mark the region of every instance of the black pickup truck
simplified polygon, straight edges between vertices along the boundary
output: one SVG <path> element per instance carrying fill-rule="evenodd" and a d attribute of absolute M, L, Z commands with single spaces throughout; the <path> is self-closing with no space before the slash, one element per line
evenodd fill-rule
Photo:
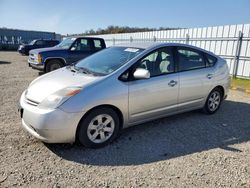
<path fill-rule="evenodd" d="M 18 52 L 23 55 L 29 55 L 29 51 L 33 49 L 44 48 L 48 47 L 52 47 L 59 44 L 59 41 L 57 40 L 50 40 L 42 39 L 32 40 L 29 44 L 23 44 L 19 45 Z"/>
<path fill-rule="evenodd" d="M 88 37 L 71 37 L 64 39 L 61 43 L 56 46 L 51 48 L 47 48 L 32 50 L 30 52 L 28 60 L 29 66 L 30 66 L 35 69 L 41 70 L 45 72 L 49 72 L 70 64 L 74 63 L 92 54 L 105 48 L 106 48 L 106 45 L 104 39 L 100 38 Z"/>

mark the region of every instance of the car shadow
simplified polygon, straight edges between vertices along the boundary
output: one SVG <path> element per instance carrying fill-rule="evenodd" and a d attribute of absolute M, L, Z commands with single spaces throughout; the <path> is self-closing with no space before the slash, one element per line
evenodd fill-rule
<path fill-rule="evenodd" d="M 0 65 L 3 64 L 11 64 L 11 62 L 7 61 L 0 61 Z"/>
<path fill-rule="evenodd" d="M 225 100 L 219 111 L 212 115 L 207 115 L 197 111 L 190 112 L 169 117 L 153 121 L 129 128 L 124 130 L 122 135 L 113 143 L 103 148 L 97 149 L 87 149 L 81 146 L 66 144 L 45 144 L 49 149 L 57 155 L 64 159 L 78 163 L 103 166 L 112 166 L 135 165 L 145 164 L 187 155 L 212 149 L 219 148 L 233 152 L 240 152 L 242 151 L 231 145 L 249 141 L 250 139 L 250 104 Z"/>
<path fill-rule="evenodd" d="M 39 71 L 38 74 L 38 76 L 44 75 L 46 73 L 42 71 Z"/>

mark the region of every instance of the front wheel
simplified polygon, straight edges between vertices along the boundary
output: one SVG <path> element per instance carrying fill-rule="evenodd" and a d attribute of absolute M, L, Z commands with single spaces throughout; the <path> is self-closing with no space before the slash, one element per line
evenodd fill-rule
<path fill-rule="evenodd" d="M 63 64 L 58 60 L 50 60 L 47 64 L 45 68 L 45 72 L 47 72 L 45 73 L 53 71 L 62 67 L 63 67 Z"/>
<path fill-rule="evenodd" d="M 87 147 L 92 148 L 97 148 L 102 147 L 110 143 L 118 136 L 120 129 L 120 123 L 119 118 L 116 112 L 110 108 L 99 108 L 90 112 L 87 116 L 82 119 L 79 125 L 77 132 L 77 138 L 80 143 L 81 144 Z"/>
<path fill-rule="evenodd" d="M 222 93 L 220 89 L 216 88 L 213 90 L 212 90 L 208 96 L 208 97 L 205 104 L 203 108 L 203 111 L 208 114 L 212 114 L 216 112 L 219 108 L 221 104 L 222 100 Z"/>

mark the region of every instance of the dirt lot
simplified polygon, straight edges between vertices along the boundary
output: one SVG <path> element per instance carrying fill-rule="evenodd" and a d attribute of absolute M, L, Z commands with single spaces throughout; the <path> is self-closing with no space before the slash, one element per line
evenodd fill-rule
<path fill-rule="evenodd" d="M 27 57 L 19 55 L 15 52 L 0 52 L 0 134 L 0 187 L 11 187 L 15 186 L 32 187 L 250 187 L 250 95 L 235 91 L 231 91 L 228 98 L 217 113 L 209 116 L 196 111 L 158 120 L 127 129 L 116 142 L 102 149 L 93 150 L 74 145 L 64 144 L 44 144 L 30 136 L 21 128 L 21 120 L 17 111 L 17 102 L 22 92 L 35 77 L 39 76 L 38 71 L 30 69 L 27 65 Z"/>

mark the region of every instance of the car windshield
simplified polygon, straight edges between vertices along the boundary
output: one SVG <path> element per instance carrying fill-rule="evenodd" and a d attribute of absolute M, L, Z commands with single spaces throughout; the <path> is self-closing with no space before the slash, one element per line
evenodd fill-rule
<path fill-rule="evenodd" d="M 105 49 L 78 62 L 75 66 L 76 68 L 85 70 L 85 72 L 89 72 L 94 74 L 103 75 L 107 75 L 111 73 L 116 70 L 134 57 L 143 51 L 143 49 L 134 48 L 122 47 L 112 47 Z"/>
<path fill-rule="evenodd" d="M 77 38 L 67 38 L 65 39 L 60 43 L 56 46 L 64 49 L 69 49 L 72 44 L 76 39 Z"/>
<path fill-rule="evenodd" d="M 28 44 L 30 45 L 34 45 L 34 44 L 36 41 L 37 40 L 33 40 Z"/>

